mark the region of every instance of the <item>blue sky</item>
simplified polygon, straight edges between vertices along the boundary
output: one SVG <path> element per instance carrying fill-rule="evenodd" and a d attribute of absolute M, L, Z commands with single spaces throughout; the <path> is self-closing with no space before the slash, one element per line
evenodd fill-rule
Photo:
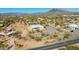
<path fill-rule="evenodd" d="M 27 13 L 33 13 L 42 12 L 46 12 L 54 8 L 0 8 L 0 13 L 5 13 L 14 12 Z M 60 8 L 60 9 L 72 11 L 79 12 L 79 8 Z"/>
<path fill-rule="evenodd" d="M 46 12 L 52 9 L 50 8 L 0 8 L 0 12 L 3 13 L 11 12 L 15 12 L 28 13 L 33 13 L 42 12 Z"/>

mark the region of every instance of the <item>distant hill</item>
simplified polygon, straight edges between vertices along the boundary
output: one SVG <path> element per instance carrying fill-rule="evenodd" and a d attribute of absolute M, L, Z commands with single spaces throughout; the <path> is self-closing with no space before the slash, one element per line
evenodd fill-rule
<path fill-rule="evenodd" d="M 74 14 L 74 12 L 64 10 L 58 9 L 53 9 L 49 11 L 46 13 L 51 14 L 58 14 L 60 15 L 67 14 L 65 15 Z"/>
<path fill-rule="evenodd" d="M 53 9 L 44 14 L 49 15 L 78 15 L 79 13 L 79 12 L 74 12 L 66 10 L 58 9 Z"/>

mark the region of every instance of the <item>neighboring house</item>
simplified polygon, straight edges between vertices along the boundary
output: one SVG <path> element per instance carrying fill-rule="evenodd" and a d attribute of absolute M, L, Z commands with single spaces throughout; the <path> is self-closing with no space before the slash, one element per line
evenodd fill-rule
<path fill-rule="evenodd" d="M 16 31 L 12 31 L 5 34 L 8 36 L 11 35 L 15 33 L 16 33 Z"/>
<path fill-rule="evenodd" d="M 58 31 L 53 27 L 49 26 L 46 26 L 47 33 L 50 35 L 55 33 L 56 32 Z"/>
<path fill-rule="evenodd" d="M 6 34 L 4 32 L 0 32 L 0 36 L 5 36 Z"/>
<path fill-rule="evenodd" d="M 0 36 L 3 36 L 7 35 L 8 36 L 13 34 L 17 32 L 16 31 L 12 31 L 7 33 L 3 32 L 0 32 Z"/>
<path fill-rule="evenodd" d="M 13 29 L 9 29 L 4 32 L 0 32 L 0 36 L 8 36 L 13 34 L 17 32 L 12 30 Z"/>
<path fill-rule="evenodd" d="M 17 32 L 10 26 L 6 28 L 5 32 L 7 36 L 11 35 Z"/>
<path fill-rule="evenodd" d="M 68 27 L 71 31 L 73 31 L 77 29 L 79 29 L 79 25 L 75 24 L 69 24 Z"/>

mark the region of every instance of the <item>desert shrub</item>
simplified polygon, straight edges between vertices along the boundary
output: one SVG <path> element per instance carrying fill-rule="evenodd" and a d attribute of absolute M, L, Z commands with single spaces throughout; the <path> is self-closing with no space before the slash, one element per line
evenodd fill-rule
<path fill-rule="evenodd" d="M 19 48 L 24 46 L 21 44 L 15 44 L 17 45 L 15 46 Z"/>
<path fill-rule="evenodd" d="M 58 37 L 58 35 L 56 34 L 54 34 L 53 37 Z"/>
<path fill-rule="evenodd" d="M 79 47 L 77 46 L 66 46 L 65 48 L 61 48 L 58 50 L 79 50 Z"/>
<path fill-rule="evenodd" d="M 13 34 L 12 35 L 16 38 L 21 38 L 21 32 L 17 32 Z"/>
<path fill-rule="evenodd" d="M 34 36 L 33 36 L 29 34 L 29 37 L 33 39 L 34 39 Z"/>
<path fill-rule="evenodd" d="M 56 29 L 57 31 L 62 32 L 62 30 L 60 29 Z"/>
<path fill-rule="evenodd" d="M 35 37 L 34 39 L 37 41 L 41 41 L 43 37 Z"/>
<path fill-rule="evenodd" d="M 33 34 L 35 32 L 33 31 L 29 31 L 29 34 Z"/>
<path fill-rule="evenodd" d="M 66 49 L 71 50 L 79 50 L 79 47 L 77 46 L 66 46 Z"/>
<path fill-rule="evenodd" d="M 8 45 L 5 41 L 4 42 L 0 42 L 0 49 L 4 49 L 2 50 L 7 49 Z"/>
<path fill-rule="evenodd" d="M 28 40 L 27 37 L 21 37 L 21 39 L 26 40 L 24 41 Z"/>
<path fill-rule="evenodd" d="M 23 46 L 23 44 L 19 44 L 18 42 L 14 41 L 16 48 L 24 47 Z"/>
<path fill-rule="evenodd" d="M 66 33 L 64 36 L 64 39 L 68 39 L 70 35 L 71 34 Z"/>

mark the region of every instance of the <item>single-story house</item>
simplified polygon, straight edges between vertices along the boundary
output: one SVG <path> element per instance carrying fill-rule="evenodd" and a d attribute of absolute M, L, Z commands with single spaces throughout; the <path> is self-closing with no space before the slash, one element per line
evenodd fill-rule
<path fill-rule="evenodd" d="M 79 25 L 75 24 L 69 24 L 68 27 L 71 31 L 73 31 L 77 29 L 79 29 Z"/>

